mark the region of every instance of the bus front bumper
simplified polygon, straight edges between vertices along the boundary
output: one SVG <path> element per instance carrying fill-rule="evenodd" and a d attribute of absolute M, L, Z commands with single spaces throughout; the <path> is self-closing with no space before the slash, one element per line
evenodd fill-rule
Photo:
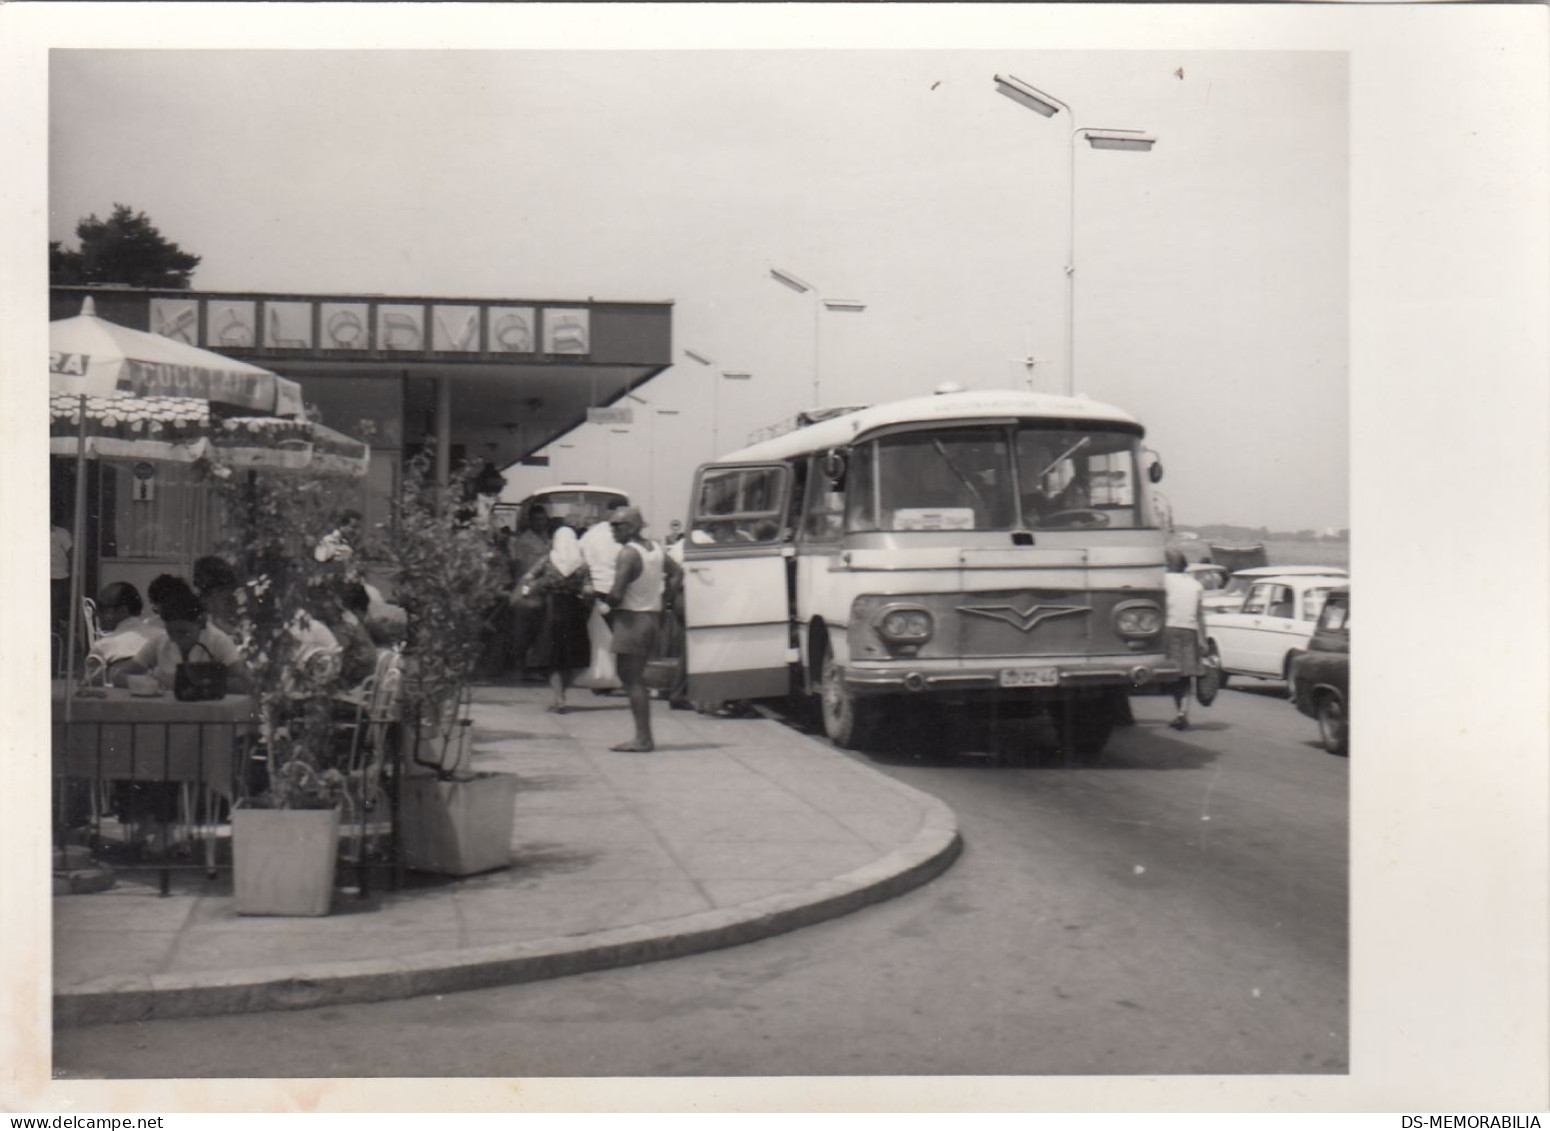
<path fill-rule="evenodd" d="M 1040 661 L 1009 658 L 1004 662 L 932 663 L 891 662 L 887 664 L 847 665 L 842 676 L 847 687 L 861 694 L 1001 691 L 1010 693 L 1115 688 L 1144 693 L 1183 677 L 1182 669 L 1162 654 L 1146 654 L 1100 659 L 1061 660 L 1058 656 Z"/>

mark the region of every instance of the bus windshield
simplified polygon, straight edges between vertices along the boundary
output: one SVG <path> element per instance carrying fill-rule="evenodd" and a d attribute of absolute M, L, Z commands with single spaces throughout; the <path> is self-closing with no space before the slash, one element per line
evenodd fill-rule
<path fill-rule="evenodd" d="M 901 432 L 859 444 L 853 449 L 848 478 L 847 528 L 852 531 L 946 531 L 1112 527 L 1131 528 L 1153 524 L 1137 475 L 1139 439 L 1132 431 L 1028 424 L 949 428 Z"/>

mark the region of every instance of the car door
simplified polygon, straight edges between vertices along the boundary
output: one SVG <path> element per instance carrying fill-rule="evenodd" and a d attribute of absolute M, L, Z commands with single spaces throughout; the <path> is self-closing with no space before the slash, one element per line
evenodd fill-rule
<path fill-rule="evenodd" d="M 1253 670 L 1268 676 L 1279 677 L 1284 673 L 1286 657 L 1289 652 L 1302 650 L 1311 631 L 1311 625 L 1305 629 L 1299 615 L 1297 590 L 1293 586 L 1280 583 L 1268 583 L 1265 606 L 1254 629 L 1251 651 Z"/>
<path fill-rule="evenodd" d="M 697 474 L 690 534 L 684 539 L 684 593 L 690 699 L 701 702 L 777 697 L 789 691 L 791 615 L 787 564 L 794 552 L 790 536 L 791 469 L 781 464 L 708 466 Z"/>
<path fill-rule="evenodd" d="M 1276 586 L 1268 582 L 1253 584 L 1238 611 L 1211 614 L 1208 618 L 1208 637 L 1216 642 L 1224 668 L 1231 672 L 1262 674 L 1266 647 L 1263 637 L 1264 619 Z"/>

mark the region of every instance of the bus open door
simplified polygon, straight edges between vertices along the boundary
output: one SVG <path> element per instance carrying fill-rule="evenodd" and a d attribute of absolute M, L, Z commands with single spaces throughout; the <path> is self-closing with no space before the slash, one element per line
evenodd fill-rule
<path fill-rule="evenodd" d="M 684 597 L 687 634 L 687 667 L 690 699 L 699 703 L 781 697 L 790 689 L 790 664 L 797 662 L 792 646 L 791 580 L 794 549 L 791 540 L 791 501 L 794 491 L 792 468 L 783 464 L 706 465 L 696 476 L 690 532 L 684 542 Z"/>

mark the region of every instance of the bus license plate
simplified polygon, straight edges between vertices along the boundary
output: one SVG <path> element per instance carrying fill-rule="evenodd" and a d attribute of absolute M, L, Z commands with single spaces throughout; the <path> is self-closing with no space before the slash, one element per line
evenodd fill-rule
<path fill-rule="evenodd" d="M 1059 668 L 1048 666 L 1001 669 L 999 677 L 1000 687 L 1055 686 L 1059 682 Z"/>

